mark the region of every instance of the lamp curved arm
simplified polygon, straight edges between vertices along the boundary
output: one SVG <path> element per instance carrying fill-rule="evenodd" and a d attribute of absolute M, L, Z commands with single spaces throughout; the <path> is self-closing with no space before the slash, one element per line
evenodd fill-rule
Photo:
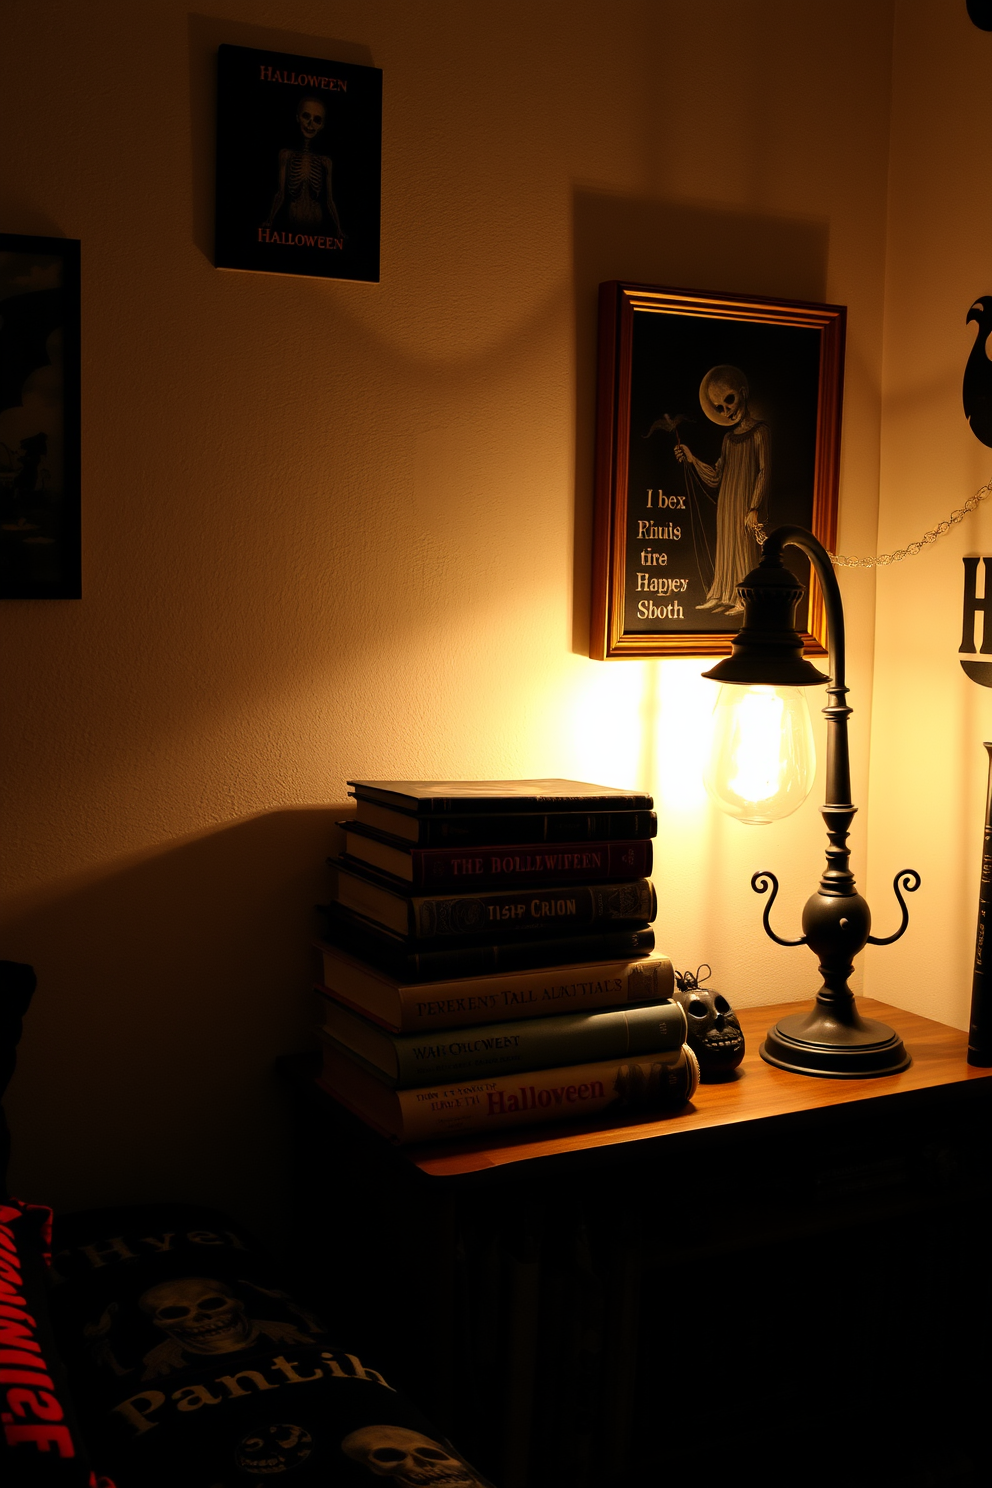
<path fill-rule="evenodd" d="M 833 686 L 844 687 L 846 682 L 846 651 L 843 606 L 834 568 L 826 549 L 808 529 L 801 526 L 786 524 L 775 529 L 767 538 L 762 548 L 762 557 L 781 562 L 781 550 L 787 546 L 796 546 L 806 553 L 815 572 L 823 595 L 826 614 L 831 681 Z"/>
<path fill-rule="evenodd" d="M 826 805 L 851 808 L 850 766 L 846 722 L 852 711 L 846 703 L 846 634 L 841 594 L 832 563 L 825 548 L 808 529 L 794 525 L 783 525 L 772 532 L 763 544 L 762 561 L 781 562 L 782 548 L 792 545 L 805 552 L 817 577 L 823 597 L 826 616 L 830 679 L 827 687 L 828 705 L 823 711 L 828 721 L 826 772 Z"/>
<path fill-rule="evenodd" d="M 775 875 L 769 871 L 759 871 L 752 876 L 751 887 L 757 893 L 765 893 L 771 885 L 772 892 L 763 910 L 763 925 L 768 936 L 777 944 L 788 947 L 803 945 L 807 943 L 805 935 L 796 940 L 787 940 L 777 935 L 770 926 L 770 913 L 779 889 L 779 884 Z"/>
<path fill-rule="evenodd" d="M 921 886 L 921 879 L 917 870 L 899 870 L 893 881 L 893 888 L 902 912 L 901 922 L 895 933 L 885 938 L 868 935 L 867 942 L 874 945 L 889 945 L 899 940 L 904 933 L 909 923 L 909 911 L 900 889 L 900 886 L 908 892 L 914 892 Z"/>

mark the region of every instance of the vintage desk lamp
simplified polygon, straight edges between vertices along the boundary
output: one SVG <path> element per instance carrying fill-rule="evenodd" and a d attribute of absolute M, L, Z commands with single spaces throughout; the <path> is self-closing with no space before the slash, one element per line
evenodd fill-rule
<path fill-rule="evenodd" d="M 781 526 L 765 540 L 760 564 L 737 587 L 744 603 L 744 619 L 730 655 L 703 675 L 723 684 L 714 709 L 716 725 L 705 779 L 708 791 L 720 807 L 745 823 L 763 823 L 788 815 L 802 803 L 811 788 L 815 763 L 805 687 L 827 683 L 826 801 L 821 810 L 827 830 L 826 864 L 818 889 L 804 905 L 801 939 L 785 940 L 772 930 L 768 919 L 780 885 L 772 872 L 754 873 L 751 887 L 760 894 L 772 889 L 762 917 L 769 938 L 784 946 L 808 945 L 818 957 L 823 982 L 811 1011 L 787 1016 L 769 1031 L 759 1053 L 768 1063 L 793 1072 L 826 1077 L 862 1077 L 895 1074 L 911 1062 L 900 1037 L 886 1025 L 860 1017 L 848 984 L 854 957 L 868 943 L 885 946 L 900 939 L 910 918 L 901 889 L 916 891 L 921 881 L 915 870 L 900 870 L 892 884 L 903 915 L 898 931 L 885 938 L 872 936 L 870 907 L 857 890 L 849 865 L 848 833 L 856 808 L 851 802 L 847 722 L 852 710 L 846 703 L 844 617 L 839 589 L 827 551 L 805 527 Z M 782 549 L 791 544 L 806 552 L 821 584 L 827 620 L 830 677 L 825 676 L 803 657 L 803 643 L 795 627 L 795 610 L 805 588 L 782 563 Z"/>

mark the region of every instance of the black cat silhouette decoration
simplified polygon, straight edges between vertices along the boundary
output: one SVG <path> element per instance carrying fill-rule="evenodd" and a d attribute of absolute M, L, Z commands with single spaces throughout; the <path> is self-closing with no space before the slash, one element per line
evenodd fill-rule
<path fill-rule="evenodd" d="M 973 433 L 985 445 L 992 447 L 992 365 L 985 346 L 992 329 L 992 293 L 981 297 L 973 303 L 967 314 L 966 323 L 977 322 L 978 332 L 965 369 L 962 389 L 964 410 Z"/>

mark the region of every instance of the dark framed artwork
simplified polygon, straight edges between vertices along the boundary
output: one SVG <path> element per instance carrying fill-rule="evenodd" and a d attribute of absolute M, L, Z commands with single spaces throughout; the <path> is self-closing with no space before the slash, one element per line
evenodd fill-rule
<path fill-rule="evenodd" d="M 223 268 L 350 280 L 379 281 L 382 73 L 376 68 L 223 44 L 218 50 L 215 265 Z"/>
<path fill-rule="evenodd" d="M 836 539 L 845 323 L 845 308 L 610 282 L 600 286 L 596 475 L 590 653 L 595 658 L 728 654 L 742 618 L 735 586 L 760 559 L 759 530 L 796 522 L 808 528 L 831 550 Z M 825 625 L 820 594 L 803 554 L 789 547 L 786 560 L 807 588 L 797 621 L 811 654 L 824 654 Z"/>
<path fill-rule="evenodd" d="M 77 598 L 81 595 L 80 485 L 80 245 L 78 240 L 0 233 L 0 599 Z"/>

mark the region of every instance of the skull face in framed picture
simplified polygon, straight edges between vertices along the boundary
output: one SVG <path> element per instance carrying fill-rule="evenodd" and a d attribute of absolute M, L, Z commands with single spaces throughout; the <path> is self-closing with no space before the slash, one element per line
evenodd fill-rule
<path fill-rule="evenodd" d="M 694 972 L 676 973 L 676 990 L 674 995 L 686 1014 L 689 1046 L 697 1056 L 702 1080 L 720 1078 L 731 1074 L 744 1059 L 745 1039 L 736 1014 L 725 997 L 717 991 L 700 985 L 712 974 L 709 965 L 703 964 Z"/>

